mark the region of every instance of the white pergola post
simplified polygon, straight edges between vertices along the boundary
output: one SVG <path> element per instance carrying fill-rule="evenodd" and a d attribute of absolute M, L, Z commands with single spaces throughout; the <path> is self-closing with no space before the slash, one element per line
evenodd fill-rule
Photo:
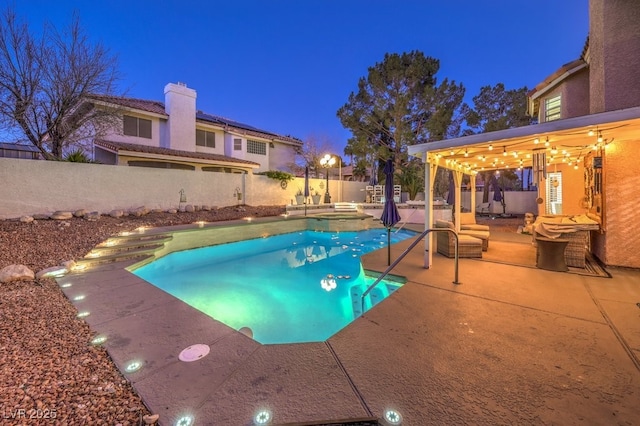
<path fill-rule="evenodd" d="M 471 211 L 474 215 L 475 218 L 476 204 L 476 174 L 472 173 L 470 176 L 471 196 Z"/>
<path fill-rule="evenodd" d="M 429 163 L 426 152 L 423 160 L 427 167 L 425 167 L 425 187 L 426 191 L 425 202 L 425 230 L 433 228 L 433 210 L 434 188 L 434 182 L 438 165 L 434 163 Z M 424 268 L 429 269 L 432 264 L 432 259 L 433 237 L 432 233 L 429 233 L 425 240 Z"/>
<path fill-rule="evenodd" d="M 460 232 L 460 219 L 459 221 L 461 210 L 461 188 L 463 173 L 457 170 L 453 170 L 453 175 L 455 187 L 455 194 L 454 209 L 455 207 L 454 216 L 454 221 L 456 232 Z"/>

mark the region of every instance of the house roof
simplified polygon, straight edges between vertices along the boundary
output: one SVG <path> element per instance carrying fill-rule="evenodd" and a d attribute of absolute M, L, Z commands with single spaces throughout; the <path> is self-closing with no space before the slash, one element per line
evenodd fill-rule
<path fill-rule="evenodd" d="M 196 120 L 203 122 L 209 123 L 223 127 L 227 130 L 252 136 L 268 139 L 286 142 L 298 145 L 302 145 L 302 141 L 293 137 L 280 135 L 275 133 L 259 129 L 255 127 L 222 117 L 202 112 L 203 111 L 197 111 L 196 116 Z"/>
<path fill-rule="evenodd" d="M 294 137 L 281 135 L 230 119 L 206 113 L 202 111 L 196 111 L 196 121 L 204 122 L 218 126 L 228 131 L 240 134 L 252 136 L 297 145 L 302 145 L 302 141 Z M 92 98 L 103 102 L 121 106 L 127 108 L 135 109 L 168 117 L 163 102 L 124 97 L 97 95 L 92 95 Z"/>
<path fill-rule="evenodd" d="M 19 144 L 13 143 L 4 143 L 0 142 L 0 149 L 31 152 L 35 152 L 39 153 L 40 151 L 38 148 L 32 145 Z"/>
<path fill-rule="evenodd" d="M 160 156 L 167 156 L 174 160 L 182 158 L 186 161 L 211 164 L 220 165 L 233 165 L 245 168 L 258 168 L 259 164 L 251 161 L 215 154 L 177 150 L 159 147 L 101 140 L 96 140 L 95 144 L 110 151 L 115 152 L 120 154 L 125 153 L 129 155 L 143 157 L 147 158 L 149 154 Z M 146 155 L 135 155 L 141 153 Z"/>
<path fill-rule="evenodd" d="M 164 103 L 158 101 L 154 101 L 132 98 L 111 96 L 99 95 L 90 96 L 94 99 L 128 108 L 136 109 L 161 115 L 167 116 Z"/>

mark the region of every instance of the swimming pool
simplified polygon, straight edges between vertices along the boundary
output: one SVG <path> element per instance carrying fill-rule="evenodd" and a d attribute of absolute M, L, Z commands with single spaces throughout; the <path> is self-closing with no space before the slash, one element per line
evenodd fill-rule
<path fill-rule="evenodd" d="M 131 272 L 152 284 L 219 321 L 237 330 L 241 330 L 263 344 L 291 343 L 324 341 L 361 315 L 361 295 L 374 280 L 365 273 L 360 262 L 360 255 L 387 246 L 387 233 L 384 228 L 350 232 L 320 232 L 307 230 L 171 253 Z M 381 282 L 369 295 L 365 301 L 365 310 L 370 309 L 401 286 L 402 282 L 389 279 Z M 415 236 L 413 231 L 400 230 L 391 234 L 393 243 Z"/>

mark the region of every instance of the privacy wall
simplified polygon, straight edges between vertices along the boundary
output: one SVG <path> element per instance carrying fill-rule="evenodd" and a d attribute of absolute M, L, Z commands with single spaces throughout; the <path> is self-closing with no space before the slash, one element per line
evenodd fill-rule
<path fill-rule="evenodd" d="M 294 202 L 297 190 L 304 187 L 304 180 L 299 178 L 291 181 L 284 190 L 278 181 L 259 175 L 176 170 L 77 163 L 0 158 L 0 220 L 41 213 L 48 214 L 58 210 L 73 211 L 82 209 L 107 213 L 115 209 L 131 209 L 143 206 L 152 209 L 179 208 L 181 191 L 186 196 L 187 204 L 223 207 L 237 204 L 260 205 L 285 205 Z M 338 201 L 342 190 L 342 201 L 364 201 L 364 189 L 367 183 L 330 181 L 329 188 L 333 201 Z M 320 179 L 311 179 L 309 185 L 323 194 L 325 182 Z"/>

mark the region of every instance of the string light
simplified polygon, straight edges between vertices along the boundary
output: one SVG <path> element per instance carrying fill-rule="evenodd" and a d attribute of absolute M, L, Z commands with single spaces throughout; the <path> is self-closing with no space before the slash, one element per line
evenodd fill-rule
<path fill-rule="evenodd" d="M 548 147 L 550 143 L 549 144 L 549 139 L 547 135 L 545 142 L 545 146 L 546 146 Z"/>
<path fill-rule="evenodd" d="M 490 151 L 493 150 L 493 146 L 491 143 L 488 148 Z"/>
<path fill-rule="evenodd" d="M 539 138 L 535 138 L 534 140 L 534 144 L 536 144 L 536 146 L 539 142 Z"/>
<path fill-rule="evenodd" d="M 506 148 L 507 147 L 503 146 L 503 156 L 506 156 L 507 155 Z"/>

